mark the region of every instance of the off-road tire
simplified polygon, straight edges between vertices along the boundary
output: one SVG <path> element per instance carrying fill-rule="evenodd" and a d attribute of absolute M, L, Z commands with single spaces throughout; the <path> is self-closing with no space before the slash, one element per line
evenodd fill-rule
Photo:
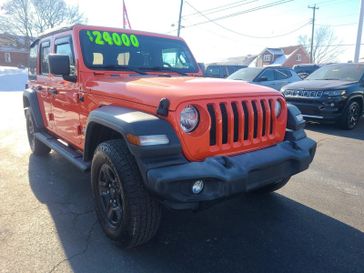
<path fill-rule="evenodd" d="M 290 177 L 283 179 L 272 184 L 270 184 L 266 186 L 253 191 L 251 192 L 254 193 L 261 194 L 265 194 L 273 192 L 281 188 L 287 184 L 290 179 Z"/>
<path fill-rule="evenodd" d="M 346 107 L 343 112 L 343 114 L 339 119 L 337 123 L 339 127 L 346 130 L 350 130 L 355 128 L 359 122 L 362 115 L 362 108 L 360 104 L 356 101 L 351 101 Z"/>
<path fill-rule="evenodd" d="M 26 125 L 28 140 L 32 153 L 36 155 L 43 156 L 48 154 L 52 150 L 51 149 L 43 143 L 35 138 L 35 133 L 40 131 L 39 130 L 34 123 L 34 120 L 32 114 L 31 108 L 27 108 L 29 109 L 25 109 Z"/>
<path fill-rule="evenodd" d="M 127 248 L 131 248 L 145 243 L 151 239 L 156 233 L 160 225 L 161 213 L 161 204 L 147 192 L 144 186 L 140 172 L 134 158 L 129 151 L 125 143 L 120 139 L 103 142 L 97 146 L 93 157 L 91 171 L 91 181 L 92 191 L 95 202 L 97 216 L 102 228 L 108 237 L 119 242 L 122 247 Z M 112 209 L 107 204 L 114 204 Z M 114 211 L 108 216 L 110 209 Z M 109 202 L 107 198 L 111 198 Z"/>

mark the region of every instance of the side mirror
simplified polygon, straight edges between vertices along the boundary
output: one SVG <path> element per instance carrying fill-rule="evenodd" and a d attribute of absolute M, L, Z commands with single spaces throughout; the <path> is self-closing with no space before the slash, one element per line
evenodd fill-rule
<path fill-rule="evenodd" d="M 75 76 L 70 76 L 70 62 L 69 57 L 68 55 L 50 54 L 48 57 L 49 69 L 50 73 L 55 75 L 62 76 L 64 80 L 65 80 L 73 82 L 77 81 Z"/>
<path fill-rule="evenodd" d="M 268 81 L 268 78 L 266 76 L 262 76 L 260 77 L 255 81 L 259 82 Z"/>

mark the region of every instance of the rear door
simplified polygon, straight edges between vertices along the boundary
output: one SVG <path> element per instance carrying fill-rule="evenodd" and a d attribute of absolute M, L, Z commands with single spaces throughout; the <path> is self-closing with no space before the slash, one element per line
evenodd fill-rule
<path fill-rule="evenodd" d="M 52 75 L 52 85 L 48 91 L 53 95 L 52 103 L 52 107 L 56 129 L 56 133 L 68 142 L 77 145 L 81 143 L 81 136 L 80 117 L 79 113 L 80 109 L 79 101 L 78 97 L 80 88 L 78 82 L 65 81 L 61 76 Z M 69 34 L 68 36 L 56 37 L 54 41 L 54 54 L 68 55 L 70 59 L 70 69 L 71 73 L 70 76 L 76 76 L 75 61 L 72 40 L 71 36 Z"/>

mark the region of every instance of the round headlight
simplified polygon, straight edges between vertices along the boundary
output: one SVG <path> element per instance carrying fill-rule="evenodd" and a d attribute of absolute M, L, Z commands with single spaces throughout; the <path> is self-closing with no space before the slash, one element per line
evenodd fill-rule
<path fill-rule="evenodd" d="M 275 104 L 275 116 L 278 117 L 280 115 L 281 111 L 282 108 L 281 103 L 278 99 Z"/>
<path fill-rule="evenodd" d="M 180 116 L 180 125 L 183 131 L 187 133 L 191 132 L 197 127 L 199 120 L 199 115 L 198 111 L 194 106 L 190 105 L 188 105 L 181 111 Z"/>

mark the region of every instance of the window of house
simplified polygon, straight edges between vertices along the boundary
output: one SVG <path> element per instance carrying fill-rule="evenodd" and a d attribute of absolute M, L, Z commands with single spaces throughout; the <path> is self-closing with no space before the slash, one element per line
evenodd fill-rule
<path fill-rule="evenodd" d="M 270 62 L 271 60 L 271 55 L 269 54 L 264 54 L 263 57 L 263 61 L 266 62 Z"/>
<path fill-rule="evenodd" d="M 297 54 L 296 57 L 296 61 L 301 61 L 301 54 Z"/>
<path fill-rule="evenodd" d="M 5 59 L 5 63 L 11 63 L 11 53 L 7 52 L 4 54 Z"/>
<path fill-rule="evenodd" d="M 28 66 L 29 66 L 28 72 L 28 76 L 29 80 L 35 80 L 36 78 L 37 60 L 37 55 L 38 43 L 36 43 L 32 45 L 30 49 Z"/>
<path fill-rule="evenodd" d="M 69 56 L 70 62 L 70 75 L 73 76 L 75 75 L 75 66 L 73 50 L 70 37 L 63 37 L 65 38 L 60 38 L 55 40 L 55 52 L 56 54 L 65 55 Z"/>
<path fill-rule="evenodd" d="M 41 43 L 40 54 L 40 74 L 49 74 L 48 57 L 48 56 L 50 53 L 50 42 L 48 41 L 46 41 Z"/>

